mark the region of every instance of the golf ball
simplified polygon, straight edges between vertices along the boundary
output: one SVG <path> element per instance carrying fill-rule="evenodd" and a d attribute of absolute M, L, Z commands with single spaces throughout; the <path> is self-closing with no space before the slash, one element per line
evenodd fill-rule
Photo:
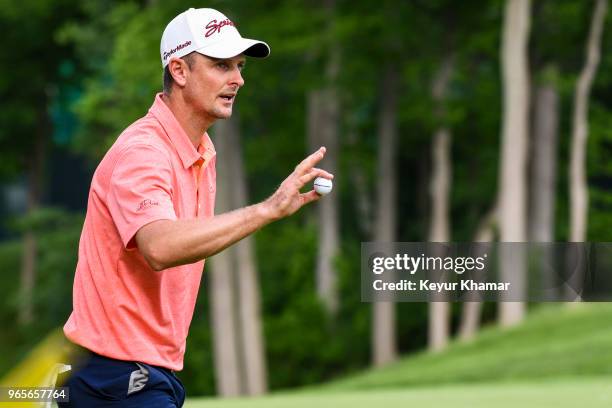
<path fill-rule="evenodd" d="M 331 192 L 333 186 L 332 181 L 322 177 L 317 177 L 314 181 L 314 189 L 317 193 L 321 195 L 325 195 Z"/>

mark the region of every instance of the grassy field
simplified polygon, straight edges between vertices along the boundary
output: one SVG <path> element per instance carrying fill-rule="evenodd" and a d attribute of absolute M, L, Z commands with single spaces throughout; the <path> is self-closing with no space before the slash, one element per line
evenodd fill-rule
<path fill-rule="evenodd" d="M 558 305 L 544 306 L 533 312 L 523 324 L 511 329 L 487 328 L 471 343 L 454 343 L 442 353 L 434 354 L 424 352 L 410 356 L 382 369 L 366 371 L 334 382 L 322 387 L 341 390 L 432 385 L 456 383 L 469 383 L 519 381 L 588 376 L 612 376 L 612 304 L 602 303 L 594 303 L 575 306 Z"/>
<path fill-rule="evenodd" d="M 329 392 L 317 393 L 313 391 L 288 394 L 279 394 L 267 397 L 251 399 L 191 399 L 185 404 L 185 408 L 283 408 L 287 407 L 296 408 L 360 408 L 373 407 L 398 408 L 402 407 L 435 408 L 449 407 L 456 408 L 532 408 L 573 408 L 577 407 L 594 408 L 608 408 L 612 406 L 612 377 L 608 378 L 580 379 L 549 382 L 492 384 L 410 388 L 404 389 L 389 389 L 343 392 Z"/>
<path fill-rule="evenodd" d="M 330 383 L 286 393 L 279 393 L 256 399 L 190 399 L 186 407 L 236 408 L 243 407 L 371 407 L 378 404 L 387 407 L 417 406 L 421 408 L 450 406 L 454 408 L 467 407 L 612 407 L 612 304 L 582 304 L 576 307 L 554 305 L 542 307 L 531 314 L 525 323 L 513 329 L 487 328 L 471 343 L 454 343 L 445 351 L 439 354 L 421 353 L 409 356 L 383 369 L 369 370 Z"/>

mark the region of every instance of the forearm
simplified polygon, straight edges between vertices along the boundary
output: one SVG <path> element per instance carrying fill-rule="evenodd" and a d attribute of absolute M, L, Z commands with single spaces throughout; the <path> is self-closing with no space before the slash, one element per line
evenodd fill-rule
<path fill-rule="evenodd" d="M 324 157 L 325 147 L 321 148 L 301 162 L 272 195 L 264 202 L 206 219 L 188 220 L 160 220 L 144 226 L 135 234 L 138 248 L 153 269 L 160 270 L 179 265 L 196 262 L 219 252 L 273 221 L 293 214 L 306 204 L 317 200 L 321 197 L 313 190 L 306 193 L 300 193 L 301 188 L 316 177 L 321 176 L 331 179 L 334 175 L 313 166 Z"/>
<path fill-rule="evenodd" d="M 160 270 L 174 266 L 196 262 L 202 259 L 212 256 L 256 231 L 274 220 L 273 216 L 267 211 L 264 202 L 205 219 L 178 220 L 174 221 L 164 220 L 151 224 L 143 237 L 137 236 L 138 245 L 141 251 L 153 269 Z"/>

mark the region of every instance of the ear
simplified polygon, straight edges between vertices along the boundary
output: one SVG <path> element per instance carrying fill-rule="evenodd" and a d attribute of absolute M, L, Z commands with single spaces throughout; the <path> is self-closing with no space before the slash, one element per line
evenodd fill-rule
<path fill-rule="evenodd" d="M 183 60 L 179 58 L 172 58 L 168 64 L 169 72 L 173 78 L 174 81 L 178 86 L 183 87 L 186 85 L 187 77 L 189 73 L 189 69 L 187 63 Z"/>

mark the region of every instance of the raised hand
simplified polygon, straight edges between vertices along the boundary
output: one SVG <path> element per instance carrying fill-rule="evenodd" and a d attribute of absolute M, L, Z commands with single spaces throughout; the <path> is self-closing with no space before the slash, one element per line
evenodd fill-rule
<path fill-rule="evenodd" d="M 303 193 L 299 192 L 305 185 L 317 177 L 323 177 L 331 180 L 334 176 L 326 171 L 315 167 L 314 166 L 323 159 L 326 151 L 326 147 L 321 147 L 317 151 L 306 157 L 282 183 L 272 196 L 267 199 L 264 203 L 270 214 L 273 219 L 279 219 L 291 215 L 305 205 L 322 197 L 313 190 Z"/>

